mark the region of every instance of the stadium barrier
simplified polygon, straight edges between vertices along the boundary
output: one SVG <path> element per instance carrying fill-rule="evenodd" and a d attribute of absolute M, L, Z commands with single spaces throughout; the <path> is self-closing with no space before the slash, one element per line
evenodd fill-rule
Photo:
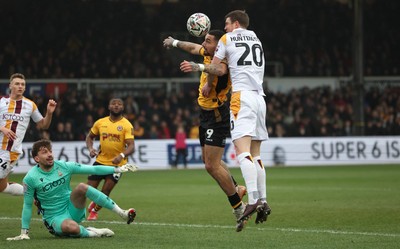
<path fill-rule="evenodd" d="M 379 164 L 400 164 L 400 136 L 382 137 L 336 137 L 314 138 L 272 138 L 268 141 L 263 143 L 261 149 L 263 162 L 266 167 L 279 166 L 287 166 L 352 165 Z M 174 146 L 175 142 L 173 139 L 155 140 L 143 140 L 137 139 L 135 142 L 136 150 L 133 156 L 129 156 L 129 160 L 136 163 L 142 170 L 165 169 L 169 169 L 171 164 L 175 159 L 175 150 Z M 55 160 L 73 161 L 90 165 L 94 162 L 94 158 L 90 158 L 88 149 L 83 141 L 76 141 L 74 142 L 53 142 L 53 152 Z M 188 139 L 188 168 L 200 168 L 204 167 L 201 157 L 201 147 L 197 139 Z M 18 164 L 14 169 L 14 173 L 26 173 L 35 163 L 31 155 L 32 143 L 23 143 L 24 153 L 20 159 Z M 233 146 L 230 140 L 227 143 L 223 159 L 227 162 L 230 167 L 238 167 Z"/>

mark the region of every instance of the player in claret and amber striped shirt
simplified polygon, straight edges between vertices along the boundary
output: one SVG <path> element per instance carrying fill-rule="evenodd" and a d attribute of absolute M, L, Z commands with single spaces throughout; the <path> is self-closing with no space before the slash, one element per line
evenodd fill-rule
<path fill-rule="evenodd" d="M 0 192 L 16 195 L 23 195 L 23 186 L 17 183 L 8 183 L 8 176 L 16 164 L 18 159 L 22 152 L 22 143 L 31 118 L 35 122 L 37 123 L 37 128 L 42 129 L 47 129 L 50 125 L 52 116 L 57 104 L 54 100 L 50 99 L 47 106 L 47 110 L 45 118 L 40 113 L 35 103 L 29 99 L 23 96 L 26 86 L 25 75 L 18 73 L 16 73 L 10 76 L 10 82 L 9 86 L 10 90 L 10 95 L 1 98 L 0 103 L 0 139 L 1 143 L 0 154 Z"/>

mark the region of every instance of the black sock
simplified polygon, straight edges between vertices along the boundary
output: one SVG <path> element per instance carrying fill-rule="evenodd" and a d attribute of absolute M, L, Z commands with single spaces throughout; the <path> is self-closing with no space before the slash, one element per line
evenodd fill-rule
<path fill-rule="evenodd" d="M 228 196 L 228 199 L 233 209 L 235 209 L 241 206 L 242 201 L 241 200 L 238 194 L 236 192 L 234 195 Z"/>

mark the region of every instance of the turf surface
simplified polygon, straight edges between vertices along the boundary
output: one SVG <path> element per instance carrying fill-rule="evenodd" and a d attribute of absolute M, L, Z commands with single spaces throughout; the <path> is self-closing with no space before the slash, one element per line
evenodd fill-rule
<path fill-rule="evenodd" d="M 37 215 L 33 214 L 29 241 L 6 241 L 7 237 L 19 235 L 22 198 L 0 194 L 0 248 L 97 248 L 262 248 L 400 248 L 400 165 L 373 165 L 366 166 L 294 167 L 267 168 L 267 178 L 268 200 L 273 212 L 266 223 L 255 226 L 253 217 L 243 232 L 235 232 L 235 221 L 227 199 L 212 178 L 203 170 L 140 171 L 132 174 L 125 174 L 111 196 L 122 208 L 134 207 L 138 214 L 134 223 L 128 226 L 117 216 L 108 210 L 101 209 L 98 222 L 83 222 L 84 226 L 107 227 L 115 232 L 115 237 L 92 239 L 68 239 L 56 238 L 49 234 Z M 73 177 L 73 187 L 80 182 L 86 182 L 86 176 L 78 175 Z M 232 173 L 239 183 L 244 184 L 239 169 L 232 169 Z M 21 182 L 23 175 L 10 175 L 10 181 Z"/>

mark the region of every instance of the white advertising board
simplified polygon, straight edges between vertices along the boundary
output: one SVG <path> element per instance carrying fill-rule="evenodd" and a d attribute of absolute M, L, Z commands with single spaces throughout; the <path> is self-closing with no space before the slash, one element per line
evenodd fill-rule
<path fill-rule="evenodd" d="M 341 165 L 372 164 L 400 164 L 400 136 L 394 136 L 390 137 L 335 137 L 313 138 L 272 138 L 262 144 L 261 155 L 264 165 L 268 167 L 277 165 L 294 166 Z M 175 158 L 174 139 L 168 139 L 164 140 L 135 140 L 136 150 L 134 155 L 129 157 L 130 162 L 135 162 L 139 166 L 141 170 L 156 169 L 169 169 L 171 163 Z M 74 142 L 53 142 L 53 152 L 55 160 L 73 161 L 90 165 L 95 161 L 90 157 L 84 141 L 76 141 Z M 188 168 L 199 168 L 204 167 L 201 157 L 201 148 L 198 140 L 192 139 L 187 140 L 188 146 Z M 35 163 L 30 155 L 32 143 L 23 143 L 24 153 L 20 159 L 18 165 L 14 169 L 14 173 L 26 173 Z M 238 167 L 233 144 L 228 140 L 223 159 L 232 167 Z"/>

